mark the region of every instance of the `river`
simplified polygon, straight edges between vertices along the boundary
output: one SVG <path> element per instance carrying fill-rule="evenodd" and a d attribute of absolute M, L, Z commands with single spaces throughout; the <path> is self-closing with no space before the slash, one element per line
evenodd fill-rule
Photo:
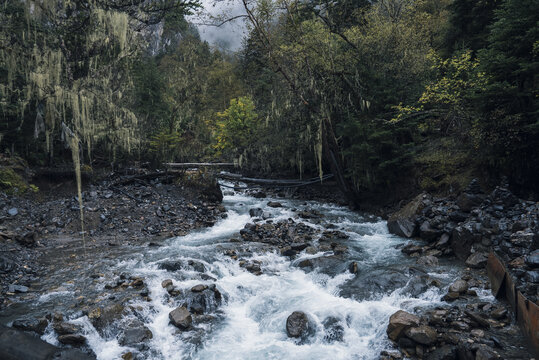
<path fill-rule="evenodd" d="M 102 249 L 86 255 L 90 260 L 80 261 L 66 253 L 49 254 L 47 277 L 41 283 L 43 292 L 11 308 L 12 316 L 38 316 L 48 313 L 62 313 L 65 320 L 80 326 L 89 346 L 99 359 L 117 359 L 130 350 L 142 359 L 378 359 L 381 350 L 392 347 L 385 333 L 389 316 L 401 308 L 410 311 L 438 306 L 448 286 L 461 270 L 458 266 L 441 264 L 432 270 L 415 266 L 415 259 L 403 255 L 399 249 L 407 240 L 388 233 L 385 221 L 338 206 L 319 202 L 281 199 L 259 199 L 240 193 L 224 196 L 226 216 L 212 227 L 167 240 L 160 246 L 136 246 Z M 323 231 L 329 228 L 345 233 L 349 237 L 338 241 L 349 249 L 341 257 L 311 268 L 298 267 L 302 261 L 331 255 L 331 251 L 311 252 L 303 251 L 293 258 L 282 256 L 271 245 L 240 241 L 239 231 L 248 223 L 253 221 L 249 214 L 250 208 L 262 208 L 270 222 L 286 221 L 303 222 L 312 229 Z M 193 286 L 201 284 L 214 286 L 222 296 L 220 300 L 205 299 L 206 315 L 196 318 L 190 331 L 181 331 L 169 323 L 169 313 L 186 301 L 183 296 L 171 297 L 161 283 L 169 278 L 181 294 L 187 294 Z M 96 330 L 81 304 L 105 305 L 123 301 L 129 309 L 121 318 L 103 329 Z M 300 339 L 288 338 L 285 325 L 287 318 L 293 311 L 302 311 L 307 314 L 313 332 L 309 337 Z M 153 336 L 141 346 L 119 345 L 121 330 L 134 321 L 144 324 Z M 123 295 L 130 293 L 106 286 L 123 276 L 140 277 L 144 281 L 147 297 Z M 240 266 L 240 262 L 225 254 L 227 250 L 235 250 L 240 258 L 249 262 L 258 261 L 262 274 L 257 275 Z M 298 219 L 296 213 L 302 210 L 319 212 L 322 216 L 312 219 Z M 163 269 L 162 263 L 169 261 L 193 264 L 179 269 Z M 50 343 L 59 344 L 50 324 L 42 338 Z M 269 200 L 279 201 L 284 207 L 273 208 L 266 205 Z M 347 269 L 355 261 L 358 272 L 354 274 Z M 481 289 L 480 296 L 491 301 L 491 296 Z M 311 244 L 316 248 L 319 241 L 314 237 Z M 54 260 L 61 255 L 64 260 Z"/>

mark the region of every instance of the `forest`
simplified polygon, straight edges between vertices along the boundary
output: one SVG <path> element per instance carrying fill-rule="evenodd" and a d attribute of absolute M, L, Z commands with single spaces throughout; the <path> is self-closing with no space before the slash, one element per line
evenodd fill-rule
<path fill-rule="evenodd" d="M 399 192 L 424 190 L 445 193 L 461 190 L 474 176 L 493 184 L 506 175 L 512 187 L 525 197 L 537 195 L 539 170 L 538 73 L 538 3 L 532 0 L 478 1 L 467 0 L 299 1 L 244 1 L 245 15 L 236 21 L 247 21 L 247 30 L 241 50 L 234 52 L 220 50 L 201 40 L 196 26 L 186 18 L 202 5 L 195 1 L 2 1 L 0 80 L 0 145 L 2 153 L 15 154 L 40 167 L 73 161 L 70 153 L 79 153 L 81 166 L 97 167 L 134 161 L 158 164 L 168 161 L 235 161 L 245 170 L 263 174 L 311 175 L 334 172 L 344 189 L 357 204 L 374 193 L 398 196 Z"/>

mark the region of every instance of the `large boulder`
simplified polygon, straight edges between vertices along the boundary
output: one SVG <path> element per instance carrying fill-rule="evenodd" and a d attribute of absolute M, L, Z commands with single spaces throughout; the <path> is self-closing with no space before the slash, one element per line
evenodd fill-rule
<path fill-rule="evenodd" d="M 423 325 L 416 327 L 411 327 L 405 330 L 405 335 L 410 339 L 420 344 L 429 346 L 437 342 L 437 332 L 430 326 Z"/>
<path fill-rule="evenodd" d="M 449 286 L 449 292 L 463 294 L 461 293 L 465 293 L 468 289 L 468 284 L 465 280 L 459 279 L 461 280 L 457 280 Z"/>
<path fill-rule="evenodd" d="M 96 308 L 89 313 L 88 316 L 94 327 L 101 333 L 109 326 L 113 323 L 120 319 L 125 313 L 125 309 L 123 305 L 119 304 L 114 304 L 101 308 Z"/>
<path fill-rule="evenodd" d="M 419 236 L 423 239 L 430 242 L 437 240 L 438 240 L 443 233 L 443 231 L 438 229 L 434 228 L 430 222 L 426 220 L 421 225 L 419 229 Z"/>
<path fill-rule="evenodd" d="M 10 328 L 0 325 L 0 359 L 7 360 L 18 360 L 22 359 L 29 360 L 43 360 L 52 359 L 75 360 L 88 360 L 95 359 L 95 356 L 88 355 L 77 349 L 62 349 L 47 343 L 39 338 L 32 335 L 16 329 Z"/>
<path fill-rule="evenodd" d="M 461 260 L 466 260 L 471 253 L 471 249 L 473 245 L 481 240 L 481 235 L 476 229 L 476 224 L 472 222 L 467 222 L 454 228 L 451 239 L 451 246 L 456 256 Z"/>
<path fill-rule="evenodd" d="M 177 308 L 169 313 L 169 318 L 172 324 L 181 329 L 184 330 L 189 328 L 192 322 L 192 318 L 191 314 L 187 308 L 183 306 Z"/>
<path fill-rule="evenodd" d="M 483 268 L 486 266 L 488 259 L 488 255 L 482 252 L 475 252 L 468 257 L 465 263 L 468 266 L 474 268 Z"/>
<path fill-rule="evenodd" d="M 389 320 L 389 324 L 387 328 L 387 333 L 388 337 L 392 340 L 397 341 L 404 335 L 404 332 L 410 328 L 419 326 L 420 322 L 420 318 L 415 315 L 409 313 L 402 310 L 399 310 L 391 316 Z"/>
<path fill-rule="evenodd" d="M 122 333 L 119 339 L 119 344 L 123 346 L 136 346 L 149 340 L 153 338 L 153 334 L 142 322 L 138 320 L 134 320 L 129 323 L 126 328 Z"/>
<path fill-rule="evenodd" d="M 12 327 L 21 330 L 34 332 L 40 335 L 43 335 L 47 326 L 48 326 L 48 322 L 46 318 L 41 318 L 39 319 L 25 319 L 15 320 L 12 325 Z"/>
<path fill-rule="evenodd" d="M 430 203 L 430 199 L 428 195 L 424 194 L 420 194 L 401 209 L 390 216 L 387 222 L 387 225 L 390 232 L 396 235 L 409 238 L 413 237 L 417 232 L 417 219 L 419 214 L 424 207 Z"/>
<path fill-rule="evenodd" d="M 286 325 L 286 330 L 289 337 L 298 338 L 304 338 L 308 336 L 312 331 L 312 327 L 309 322 L 308 316 L 304 312 L 300 311 L 295 311 L 287 318 Z"/>

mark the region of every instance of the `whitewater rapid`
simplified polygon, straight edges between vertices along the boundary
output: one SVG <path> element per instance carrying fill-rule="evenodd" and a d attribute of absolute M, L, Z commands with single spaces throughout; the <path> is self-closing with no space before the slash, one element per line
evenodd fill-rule
<path fill-rule="evenodd" d="M 329 222 L 351 237 L 344 242 L 348 247 L 347 261 L 356 261 L 360 274 L 367 277 L 371 271 L 403 269 L 414 263 L 397 249 L 405 240 L 388 233 L 386 223 L 380 219 L 350 211 L 346 208 L 317 202 L 277 199 L 257 199 L 243 194 L 225 195 L 223 203 L 227 210 L 227 216 L 212 227 L 167 240 L 163 246 L 127 254 L 115 261 L 108 271 L 116 273 L 123 272 L 142 277 L 148 289 L 150 301 L 135 299 L 129 304 L 137 311 L 138 317 L 152 333 L 153 337 L 142 350 L 120 345 L 115 331 L 100 334 L 94 329 L 87 316 L 80 315 L 71 319 L 72 323 L 81 325 L 89 346 L 100 360 L 118 359 L 127 352 L 139 353 L 140 359 L 223 359 L 378 359 L 380 351 L 391 347 L 385 332 L 389 316 L 401 308 L 412 312 L 417 306 L 437 306 L 444 288 L 429 287 L 420 294 L 413 295 L 401 288 L 382 293 L 374 291 L 368 296 L 341 296 L 342 291 L 358 276 L 347 271 L 331 274 L 316 271 L 306 272 L 296 265 L 302 260 L 323 255 L 300 253 L 294 260 L 254 244 L 247 259 L 261 262 L 262 275 L 257 276 L 240 267 L 239 263 L 223 253 L 240 245 L 236 242 L 230 242 L 246 224 L 254 220 L 248 214 L 249 209 L 259 207 L 268 212 L 273 222 L 293 218 L 296 210 L 315 210 L 324 215 L 323 221 L 300 220 L 312 227 L 323 229 Z M 168 313 L 180 304 L 171 298 L 161 284 L 164 279 L 171 279 L 176 288 L 186 290 L 198 284 L 214 284 L 223 296 L 222 304 L 212 314 L 213 320 L 199 324 L 191 331 L 182 332 L 169 323 Z M 287 336 L 285 325 L 287 317 L 294 311 L 304 311 L 317 331 L 307 340 L 292 339 Z M 160 262 L 171 260 L 194 260 L 205 265 L 204 277 L 197 271 L 186 269 L 173 273 L 159 268 Z M 328 322 L 338 323 L 336 340 L 324 324 Z M 46 341 L 57 344 L 53 331 L 50 327 L 43 337 Z M 282 202 L 283 208 L 271 208 L 266 205 L 271 200 Z M 443 272 L 428 274 L 443 281 L 450 276 Z M 57 301 L 68 294 L 59 294 L 40 301 Z M 133 315 L 128 315 L 122 322 L 133 320 Z"/>

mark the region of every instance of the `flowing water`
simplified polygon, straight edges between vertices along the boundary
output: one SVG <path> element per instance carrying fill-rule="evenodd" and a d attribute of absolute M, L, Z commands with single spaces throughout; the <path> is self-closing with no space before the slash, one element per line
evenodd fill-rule
<path fill-rule="evenodd" d="M 19 314 L 40 314 L 58 312 L 65 314 L 70 322 L 81 325 L 89 346 L 100 359 L 117 359 L 125 352 L 133 350 L 143 359 L 378 359 L 381 350 L 391 347 L 385 332 L 390 314 L 400 309 L 410 310 L 439 305 L 441 296 L 458 271 L 454 266 L 440 266 L 428 273 L 414 267 L 415 262 L 397 249 L 407 240 L 388 234 L 385 221 L 330 204 L 279 199 L 284 208 L 270 208 L 265 205 L 271 199 L 258 199 L 242 194 L 225 196 L 223 203 L 227 210 L 227 216 L 212 227 L 182 237 L 172 238 L 159 247 L 133 246 L 93 253 L 94 260 L 81 263 L 66 257 L 65 262 L 54 261 L 54 254 L 48 255 L 51 259 L 47 278 L 41 284 L 47 291 L 14 307 Z M 274 222 L 294 217 L 296 209 L 316 210 L 323 214 L 322 220 L 301 220 L 309 226 L 323 230 L 330 224 L 350 236 L 341 242 L 349 249 L 343 261 L 308 272 L 297 266 L 300 261 L 324 255 L 301 253 L 294 259 L 282 256 L 267 246 L 260 244 L 231 242 L 230 238 L 239 238 L 239 231 L 251 220 L 247 210 L 257 206 L 270 213 Z M 134 312 L 106 331 L 98 332 L 78 308 L 83 299 L 92 299 L 99 304 L 113 303 L 117 295 L 105 288 L 107 282 L 115 279 L 121 273 L 143 277 L 151 300 L 137 296 L 128 301 Z M 164 279 L 172 279 L 174 286 L 187 291 L 196 284 L 214 284 L 223 296 L 221 305 L 210 304 L 212 319 L 196 323 L 192 331 L 180 331 L 170 324 L 168 313 L 181 304 L 181 300 L 170 297 L 161 284 Z M 135 316 L 154 334 L 146 346 L 136 349 L 118 344 L 118 330 Z M 296 310 L 305 312 L 316 331 L 308 339 L 292 339 L 287 336 L 285 324 L 288 316 Z M 236 249 L 250 245 L 250 251 L 242 255 L 244 259 L 261 261 L 262 274 L 258 276 L 249 272 L 224 253 L 226 249 Z M 158 264 L 168 260 L 195 261 L 204 265 L 204 274 L 189 267 L 173 272 L 161 269 Z M 43 337 L 48 342 L 59 344 L 50 325 Z M 359 274 L 352 274 L 346 268 L 351 261 L 357 262 Z M 425 283 L 425 278 L 438 280 L 438 288 Z"/>

